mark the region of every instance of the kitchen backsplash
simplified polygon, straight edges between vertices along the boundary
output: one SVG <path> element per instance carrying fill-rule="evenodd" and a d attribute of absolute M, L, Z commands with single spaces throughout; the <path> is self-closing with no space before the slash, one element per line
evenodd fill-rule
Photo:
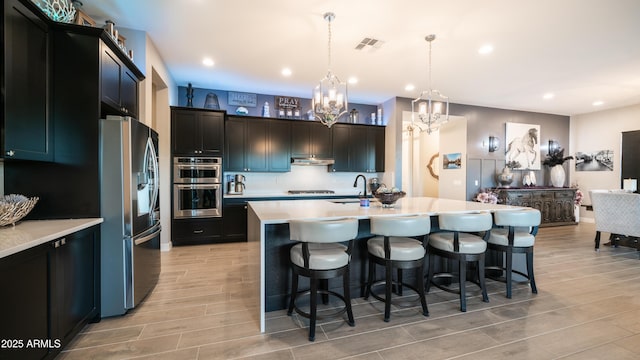
<path fill-rule="evenodd" d="M 253 194 L 260 195 L 260 194 L 285 193 L 289 190 L 332 190 L 339 194 L 347 194 L 358 195 L 362 190 L 362 180 L 359 180 L 357 187 L 353 187 L 354 180 L 359 173 L 336 173 L 327 171 L 327 166 L 297 166 L 293 165 L 290 172 L 282 173 L 225 172 L 225 192 L 227 191 L 226 176 L 229 175 L 242 174 L 246 177 L 244 194 L 249 196 Z M 382 178 L 382 173 L 363 173 L 368 180 L 374 177 Z"/>

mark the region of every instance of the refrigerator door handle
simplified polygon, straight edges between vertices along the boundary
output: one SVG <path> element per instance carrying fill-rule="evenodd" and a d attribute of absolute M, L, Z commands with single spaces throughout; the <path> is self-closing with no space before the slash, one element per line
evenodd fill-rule
<path fill-rule="evenodd" d="M 134 245 L 139 245 L 151 240 L 157 236 L 161 231 L 161 227 L 159 226 L 158 225 L 156 230 L 155 230 L 150 234 L 134 240 Z"/>

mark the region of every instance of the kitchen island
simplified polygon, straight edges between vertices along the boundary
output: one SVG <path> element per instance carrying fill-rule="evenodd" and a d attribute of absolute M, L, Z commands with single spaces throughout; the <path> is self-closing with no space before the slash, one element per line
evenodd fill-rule
<path fill-rule="evenodd" d="M 293 244 L 289 239 L 288 221 L 293 220 L 324 220 L 344 218 L 355 218 L 359 220 L 359 229 L 357 239 L 366 239 L 372 236 L 369 230 L 369 217 L 374 216 L 413 215 L 420 214 L 433 216 L 432 227 L 438 228 L 435 216 L 444 213 L 491 212 L 518 209 L 522 207 L 424 197 L 402 198 L 391 208 L 383 208 L 379 202 L 372 201 L 370 207 L 361 207 L 357 201 L 335 200 L 312 200 L 252 201 L 248 203 L 247 227 L 250 252 L 248 256 L 252 273 L 258 277 L 256 292 L 261 295 L 249 306 L 259 308 L 259 319 L 261 332 L 265 332 L 265 313 L 271 311 L 285 308 L 290 283 L 289 256 L 289 248 Z M 366 241 L 355 241 L 351 265 L 351 283 L 353 296 L 361 295 L 366 272 L 366 260 L 367 256 Z M 304 288 L 306 283 L 301 282 L 300 287 Z M 333 287 L 330 281 L 329 287 Z"/>

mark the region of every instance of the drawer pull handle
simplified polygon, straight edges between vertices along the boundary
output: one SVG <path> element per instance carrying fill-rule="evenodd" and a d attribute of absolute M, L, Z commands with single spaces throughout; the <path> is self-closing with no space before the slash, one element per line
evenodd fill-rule
<path fill-rule="evenodd" d="M 196 234 L 200 234 L 204 233 L 204 230 L 194 230 L 193 233 Z"/>

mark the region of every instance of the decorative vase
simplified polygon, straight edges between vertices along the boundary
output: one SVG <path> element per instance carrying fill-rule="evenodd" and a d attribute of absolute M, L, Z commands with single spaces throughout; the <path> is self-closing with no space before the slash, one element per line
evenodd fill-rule
<path fill-rule="evenodd" d="M 550 168 L 550 180 L 553 187 L 562 187 L 564 186 L 565 178 L 565 173 L 564 169 L 562 165 L 556 165 Z"/>
<path fill-rule="evenodd" d="M 534 171 L 530 171 L 529 174 L 530 182 L 530 186 L 536 186 L 537 182 L 536 180 L 536 176 Z"/>
<path fill-rule="evenodd" d="M 496 177 L 500 187 L 509 187 L 513 180 L 514 175 L 509 167 L 505 166 L 500 174 L 499 172 Z"/>

